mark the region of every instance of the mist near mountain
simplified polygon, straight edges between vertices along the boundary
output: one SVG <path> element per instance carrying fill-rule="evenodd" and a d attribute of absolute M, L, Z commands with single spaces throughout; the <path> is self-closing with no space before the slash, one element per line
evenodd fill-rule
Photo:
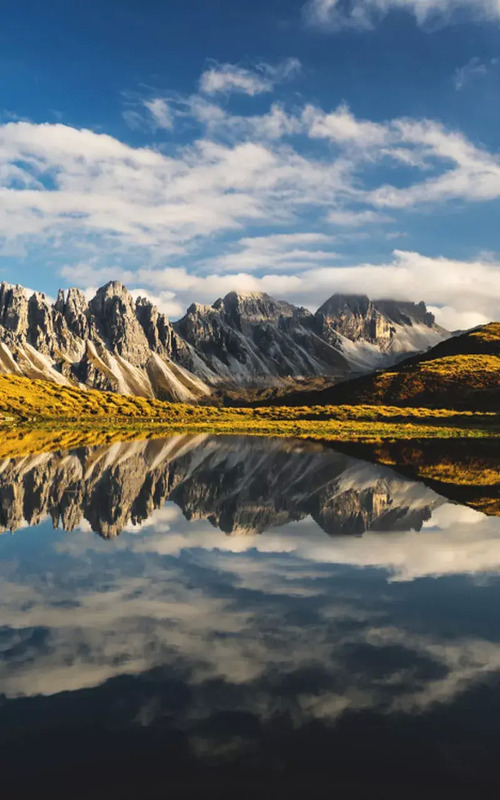
<path fill-rule="evenodd" d="M 500 323 L 493 322 L 456 335 L 443 341 L 421 354 L 410 357 L 391 367 L 373 374 L 356 378 L 338 385 L 316 390 L 302 390 L 283 394 L 280 398 L 268 401 L 286 405 L 323 405 L 350 404 L 387 405 L 457 409 L 476 411 L 497 412 L 500 406 Z"/>

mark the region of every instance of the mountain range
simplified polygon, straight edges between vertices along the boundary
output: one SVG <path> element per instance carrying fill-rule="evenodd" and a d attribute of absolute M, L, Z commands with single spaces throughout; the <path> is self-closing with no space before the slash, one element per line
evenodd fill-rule
<path fill-rule="evenodd" d="M 183 402 L 198 402 L 220 392 L 280 387 L 280 391 L 293 389 L 299 382 L 326 378 L 332 384 L 394 364 L 409 354 L 425 351 L 451 335 L 439 326 L 423 302 L 417 303 L 376 300 L 360 295 L 332 295 L 315 313 L 263 294 L 231 292 L 211 305 L 192 304 L 181 319 L 173 323 L 146 298 L 132 296 L 120 282 L 111 282 L 100 288 L 89 301 L 79 289 L 60 290 L 54 303 L 41 293 L 29 293 L 20 285 L 0 284 L 0 372 L 53 381 L 59 384 Z"/>

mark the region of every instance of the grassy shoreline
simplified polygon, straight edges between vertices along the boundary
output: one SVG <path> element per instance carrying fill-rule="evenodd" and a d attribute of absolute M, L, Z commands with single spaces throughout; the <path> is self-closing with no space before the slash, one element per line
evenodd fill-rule
<path fill-rule="evenodd" d="M 83 446 L 109 445 L 115 442 L 160 438 L 166 436 L 211 435 L 245 435 L 303 439 L 332 443 L 376 443 L 427 440 L 500 440 L 500 422 L 497 417 L 479 420 L 426 416 L 422 421 L 414 417 L 393 419 L 387 417 L 381 420 L 369 414 L 364 418 L 346 419 L 341 409 L 338 416 L 325 419 L 313 418 L 272 419 L 250 415 L 245 419 L 225 415 L 205 420 L 168 422 L 146 418 L 133 420 L 124 418 L 92 419 L 39 418 L 35 420 L 10 422 L 0 425 L 0 458 L 19 457 L 32 453 Z"/>
<path fill-rule="evenodd" d="M 500 439 L 500 415 L 496 413 L 479 413 L 442 408 L 437 409 L 374 405 L 297 406 L 293 407 L 271 406 L 257 408 L 223 407 L 170 403 L 159 400 L 63 386 L 48 382 L 9 375 L 0 377 L 0 457 L 25 454 L 50 448 L 56 449 L 176 435 L 247 435 L 297 438 L 330 442 L 380 442 L 440 439 Z"/>

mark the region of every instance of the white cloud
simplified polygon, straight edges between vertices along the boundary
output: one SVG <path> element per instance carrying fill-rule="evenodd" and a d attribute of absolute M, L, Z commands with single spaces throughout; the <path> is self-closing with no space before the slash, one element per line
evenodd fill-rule
<path fill-rule="evenodd" d="M 385 125 L 368 121 L 357 120 L 346 105 L 342 104 L 333 112 L 327 114 L 313 106 L 306 106 L 303 113 L 303 118 L 308 128 L 309 136 L 313 138 L 322 138 L 341 143 L 358 144 L 363 147 L 378 146 L 386 144 L 390 141 L 391 133 L 389 128 Z"/>
<path fill-rule="evenodd" d="M 338 226 L 347 227 L 357 227 L 369 224 L 373 224 L 377 223 L 381 224 L 394 221 L 388 215 L 375 211 L 371 210 L 355 211 L 335 210 L 329 212 L 327 216 L 327 221 Z"/>
<path fill-rule="evenodd" d="M 263 62 L 250 69 L 234 64 L 212 62 L 209 67 L 201 76 L 199 85 L 201 93 L 210 95 L 235 92 L 241 93 L 253 96 L 271 91 L 277 83 L 293 78 L 301 71 L 300 61 L 295 58 L 290 58 L 275 66 Z"/>
<path fill-rule="evenodd" d="M 178 318 L 184 313 L 185 309 L 175 298 L 175 293 L 171 291 L 163 291 L 152 293 L 144 288 L 135 288 L 129 291 L 135 299 L 141 297 L 147 299 L 157 306 L 158 310 L 170 318 Z M 91 293 L 93 297 L 94 292 Z"/>
<path fill-rule="evenodd" d="M 491 70 L 500 64 L 500 58 L 494 58 L 487 61 L 482 61 L 477 57 L 473 57 L 464 65 L 455 70 L 453 78 L 455 87 L 457 91 L 461 90 L 467 85 L 474 82 L 479 78 L 486 76 Z"/>
<path fill-rule="evenodd" d="M 154 292 L 174 291 L 176 300 L 185 308 L 194 300 L 208 304 L 231 290 L 264 292 L 273 296 L 315 309 L 329 296 L 335 292 L 348 293 L 365 293 L 373 298 L 392 297 L 403 300 L 424 301 L 432 306 L 438 322 L 449 329 L 465 328 L 500 318 L 500 261 L 461 261 L 438 257 L 430 257 L 414 252 L 395 250 L 392 259 L 385 263 L 362 263 L 351 266 L 322 264 L 334 255 L 321 250 L 315 255 L 315 249 L 310 249 L 307 264 L 303 252 L 298 257 L 292 240 L 290 249 L 283 249 L 273 241 L 273 237 L 241 240 L 239 252 L 224 253 L 212 266 L 219 265 L 219 270 L 201 275 L 192 274 L 183 269 L 139 270 L 135 279 Z M 100 274 L 97 280 L 90 269 L 81 279 L 94 286 L 111 276 Z M 252 274 L 251 270 L 272 260 L 272 270 L 260 275 Z M 292 272 L 295 258 L 302 263 L 298 272 Z"/>
<path fill-rule="evenodd" d="M 85 288 L 112 278 L 152 293 L 172 316 L 194 299 L 211 301 L 228 289 L 261 290 L 314 304 L 341 287 L 366 291 L 420 299 L 450 308 L 440 318 L 459 319 L 482 319 L 499 313 L 498 267 L 491 258 L 462 263 L 410 254 L 404 263 L 398 254 L 394 262 L 334 268 L 331 231 L 334 224 L 337 250 L 351 237 L 377 235 L 378 225 L 393 220 L 404 235 L 401 219 L 391 219 L 395 211 L 437 209 L 439 204 L 500 199 L 500 162 L 498 156 L 472 143 L 459 131 L 450 130 L 434 120 L 402 118 L 383 121 L 357 118 L 344 103 L 329 112 L 312 105 L 288 109 L 273 102 L 262 115 L 238 116 L 197 94 L 183 99 L 148 99 L 148 114 L 156 114 L 156 124 L 168 128 L 176 114 L 193 127 L 192 142 L 171 147 L 168 154 L 151 147 L 133 147 L 110 136 L 59 124 L 38 124 L 22 121 L 0 125 L 0 246 L 7 253 L 44 251 L 56 256 L 63 276 Z M 480 280 L 459 279 L 471 289 L 462 298 L 452 287 L 456 277 L 466 272 Z M 425 283 L 412 273 L 416 268 L 429 272 Z M 232 244 L 220 244 L 222 234 L 234 238 Z M 254 226 L 259 226 L 259 236 L 252 235 Z M 480 278 L 484 271 L 490 286 Z"/>
<path fill-rule="evenodd" d="M 143 103 L 150 113 L 154 121 L 156 127 L 163 129 L 170 130 L 173 128 L 174 122 L 174 115 L 167 101 L 162 98 L 154 98 L 149 100 L 144 100 Z"/>
<path fill-rule="evenodd" d="M 290 222 L 302 209 L 308 213 L 330 207 L 332 221 L 341 222 L 338 206 L 342 199 L 343 224 L 352 225 L 356 209 L 348 208 L 349 203 L 398 208 L 456 199 L 483 200 L 500 197 L 500 165 L 497 157 L 472 145 L 464 136 L 430 120 L 398 119 L 384 123 L 356 119 L 345 105 L 328 114 L 310 105 L 292 115 L 274 103 L 268 113 L 253 117 L 233 116 L 199 98 L 190 98 L 185 112 L 204 125 L 212 138 L 199 138 L 191 145 L 181 146 L 174 157 L 149 148 L 133 148 L 107 135 L 60 125 L 19 122 L 0 126 L 0 171 L 2 210 L 0 217 L 0 235 L 11 238 L 68 233 L 112 237 L 115 246 L 121 243 L 171 251 L 173 246 L 257 220 Z M 362 186 L 363 167 L 389 159 L 393 166 L 411 164 L 424 170 L 424 180 L 417 177 L 408 185 Z M 324 139 L 339 149 L 325 157 L 304 155 L 282 140 L 299 132 L 316 139 Z M 147 102 L 165 128 L 172 124 L 168 105 L 158 98 Z M 360 223 L 375 219 L 373 209 L 366 208 Z M 215 141 L 222 131 L 232 139 L 225 143 Z M 432 166 L 432 178 L 425 177 Z"/>
<path fill-rule="evenodd" d="M 332 262 L 338 257 L 336 253 L 322 248 L 331 246 L 334 238 L 321 233 L 294 233 L 292 234 L 276 234 L 264 236 L 244 237 L 238 241 L 234 252 L 217 256 L 205 265 L 205 267 L 225 271 L 243 270 L 252 271 L 265 269 L 284 270 L 300 270 L 310 268 L 311 264 L 325 262 Z"/>
<path fill-rule="evenodd" d="M 440 325 L 450 331 L 465 330 L 488 323 L 491 319 L 492 315 L 488 316 L 482 313 L 475 311 L 457 311 L 456 309 L 446 305 L 440 307 L 429 305 L 428 310 L 435 315 L 439 321 Z M 497 311 L 492 314 L 496 320 L 500 314 L 500 303 Z"/>
<path fill-rule="evenodd" d="M 369 30 L 392 11 L 403 11 L 413 16 L 419 26 L 442 26 L 461 19 L 484 21 L 497 21 L 500 17 L 500 0 L 349 0 L 345 3 L 340 0 L 308 0 L 304 7 L 304 17 L 309 24 L 328 30 L 339 30 L 346 29 Z"/>
<path fill-rule="evenodd" d="M 238 247 L 205 264 L 205 274 L 195 274 L 183 268 L 141 269 L 131 272 L 114 268 L 97 269 L 91 265 L 80 264 L 76 272 L 70 267 L 63 268 L 63 274 L 72 284 L 77 273 L 81 286 L 96 286 L 112 279 L 118 279 L 126 284 L 146 287 L 140 291 L 155 300 L 175 318 L 194 300 L 207 304 L 233 290 L 264 293 L 315 309 L 334 293 L 365 293 L 374 299 L 388 297 L 411 301 L 424 300 L 435 314 L 438 323 L 451 330 L 467 328 L 500 318 L 500 261 L 461 261 L 440 257 L 430 257 L 415 252 L 395 250 L 390 261 L 379 263 L 364 263 L 343 266 L 333 252 L 322 249 L 322 242 L 318 238 L 316 250 L 313 242 L 294 241 L 293 237 L 271 237 L 242 238 Z M 261 275 L 252 274 L 257 268 L 270 270 Z M 335 259 L 335 266 L 327 263 Z"/>
<path fill-rule="evenodd" d="M 263 114 L 243 116 L 229 113 L 218 106 L 197 95 L 188 98 L 185 104 L 193 118 L 205 126 L 208 135 L 228 140 L 236 140 L 240 138 L 249 138 L 260 141 L 277 140 L 305 132 L 303 120 L 295 114 L 287 112 L 280 103 L 273 102 L 268 112 Z"/>

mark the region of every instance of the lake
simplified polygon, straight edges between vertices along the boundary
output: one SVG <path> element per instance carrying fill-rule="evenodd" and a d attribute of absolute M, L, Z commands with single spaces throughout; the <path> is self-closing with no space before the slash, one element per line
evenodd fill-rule
<path fill-rule="evenodd" d="M 500 733 L 500 517 L 468 490 L 437 488 L 436 476 L 423 482 L 408 468 L 401 470 L 316 442 L 284 439 L 199 435 L 38 454 L 0 462 L 0 646 L 0 762 L 3 788 L 8 797 L 44 790 L 70 798 L 175 797 L 422 797 L 488 797 L 496 788 Z"/>

